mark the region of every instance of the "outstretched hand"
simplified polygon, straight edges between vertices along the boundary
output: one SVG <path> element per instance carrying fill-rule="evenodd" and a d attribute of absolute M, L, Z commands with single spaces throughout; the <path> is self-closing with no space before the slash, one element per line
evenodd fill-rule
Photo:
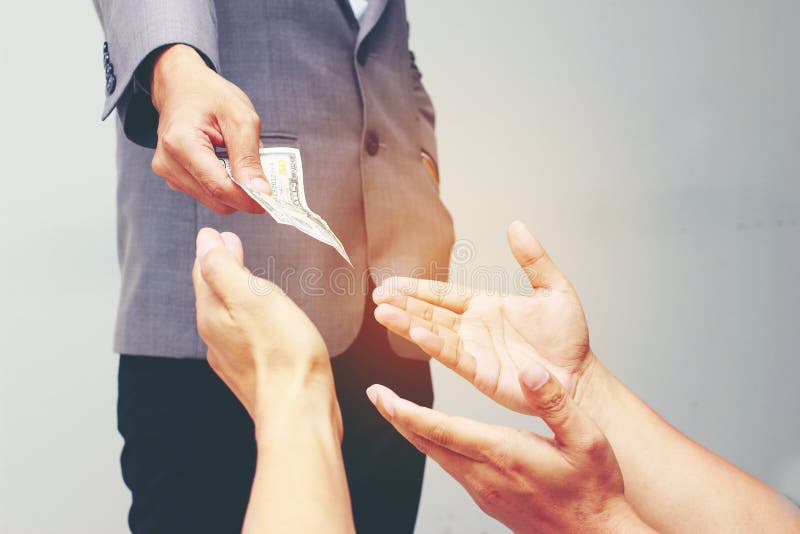
<path fill-rule="evenodd" d="M 532 408 L 520 385 L 520 371 L 532 362 L 541 364 L 561 382 L 573 397 L 579 391 L 582 378 L 596 359 L 590 350 L 588 328 L 578 296 L 568 279 L 560 272 L 541 245 L 522 223 L 518 221 L 509 226 L 508 237 L 511 251 L 526 275 L 534 291 L 530 296 L 510 295 L 494 295 L 447 283 L 407 278 L 390 278 L 374 291 L 373 298 L 377 305 L 375 318 L 390 330 L 418 344 L 422 350 L 474 384 L 476 388 L 497 402 L 517 412 L 531 413 Z"/>
<path fill-rule="evenodd" d="M 278 287 L 267 280 L 255 277 L 243 264 L 243 253 L 241 241 L 235 234 L 204 228 L 197 235 L 197 258 L 193 271 L 193 279 L 196 297 L 198 332 L 208 347 L 208 363 L 235 394 L 253 418 L 259 399 L 264 396 L 311 382 L 317 382 L 333 396 L 333 382 L 328 353 L 320 333 L 305 313 Z M 260 387 L 268 383 L 270 387 Z"/>
<path fill-rule="evenodd" d="M 422 407 L 400 397 L 384 386 L 372 385 L 366 393 L 383 416 L 416 448 L 436 461 L 463 486 L 482 510 L 518 533 L 539 532 L 617 531 L 630 532 L 650 531 L 625 500 L 623 478 L 612 448 L 596 424 L 576 405 L 562 385 L 539 364 L 529 363 L 519 373 L 519 387 L 531 412 L 541 417 L 554 433 L 552 439 L 527 431 L 485 424 L 465 418 L 449 416 L 437 411 Z"/>

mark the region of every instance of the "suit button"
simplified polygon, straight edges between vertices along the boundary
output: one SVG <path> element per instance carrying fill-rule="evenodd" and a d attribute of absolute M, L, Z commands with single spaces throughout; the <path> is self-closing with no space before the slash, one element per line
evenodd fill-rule
<path fill-rule="evenodd" d="M 112 73 L 107 74 L 106 81 L 106 91 L 109 95 L 113 93 L 115 89 L 116 85 L 116 80 L 115 76 L 112 71 Z"/>
<path fill-rule="evenodd" d="M 357 60 L 360 65 L 364 66 L 367 60 L 367 53 L 366 48 L 362 46 L 358 50 L 356 56 Z"/>
<path fill-rule="evenodd" d="M 366 137 L 365 146 L 367 152 L 371 157 L 377 154 L 379 150 L 379 140 L 377 135 L 373 132 L 369 132 Z"/>

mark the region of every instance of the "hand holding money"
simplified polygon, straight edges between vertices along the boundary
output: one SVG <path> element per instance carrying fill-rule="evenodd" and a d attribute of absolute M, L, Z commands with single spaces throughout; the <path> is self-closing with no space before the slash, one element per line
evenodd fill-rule
<path fill-rule="evenodd" d="M 259 149 L 260 163 L 267 177 L 273 194 L 269 195 L 251 187 L 237 177 L 225 150 L 217 152 L 232 182 L 236 184 L 265 210 L 279 224 L 291 225 L 315 239 L 332 247 L 352 266 L 351 262 L 341 242 L 325 221 L 308 207 L 305 195 L 301 155 L 298 149 L 285 147 Z"/>
<path fill-rule="evenodd" d="M 260 120 L 252 104 L 243 91 L 210 69 L 194 49 L 185 45 L 175 45 L 166 49 L 155 61 L 151 79 L 152 101 L 159 113 L 158 132 L 158 144 L 152 162 L 153 171 L 165 179 L 170 188 L 187 194 L 218 214 L 228 214 L 238 211 L 262 213 L 262 208 L 230 180 L 215 158 L 214 146 L 227 146 L 235 175 L 250 188 L 266 194 L 270 193 L 259 159 Z"/>

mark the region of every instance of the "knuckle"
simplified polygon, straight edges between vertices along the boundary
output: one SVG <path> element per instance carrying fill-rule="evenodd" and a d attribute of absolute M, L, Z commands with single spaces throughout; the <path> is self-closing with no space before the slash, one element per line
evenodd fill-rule
<path fill-rule="evenodd" d="M 197 324 L 198 332 L 201 338 L 205 340 L 213 330 L 213 321 L 209 318 L 207 314 L 199 313 L 197 315 Z M 213 358 L 210 354 L 208 358 L 210 363 Z"/>
<path fill-rule="evenodd" d="M 583 445 L 584 452 L 588 458 L 592 463 L 601 464 L 605 463 L 609 456 L 611 450 L 606 439 L 600 435 L 593 435 L 586 438 L 586 441 Z"/>
<path fill-rule="evenodd" d="M 228 215 L 233 213 L 237 210 L 226 205 L 221 204 L 217 203 L 212 203 L 214 204 L 208 205 L 209 209 L 215 213 L 219 215 Z"/>
<path fill-rule="evenodd" d="M 503 444 L 494 444 L 486 453 L 492 463 L 503 471 L 509 470 L 513 471 L 518 467 L 518 463 L 514 457 Z"/>
<path fill-rule="evenodd" d="M 539 404 L 539 408 L 543 411 L 552 415 L 556 415 L 563 412 L 566 407 L 568 398 L 566 392 L 563 388 L 558 388 L 557 390 L 545 398 L 540 400 Z"/>
<path fill-rule="evenodd" d="M 496 488 L 484 483 L 480 483 L 473 490 L 474 494 L 476 495 L 479 507 L 485 512 L 488 512 L 496 507 L 501 502 L 502 498 L 501 492 Z"/>
<path fill-rule="evenodd" d="M 230 123 L 238 127 L 244 127 L 251 128 L 256 126 L 260 128 L 260 118 L 256 112 L 256 111 L 251 108 L 244 105 L 239 105 L 236 109 L 230 110 L 228 115 Z"/>
<path fill-rule="evenodd" d="M 428 455 L 430 448 L 425 440 L 422 440 L 414 437 L 412 443 L 417 450 L 424 455 Z"/>
<path fill-rule="evenodd" d="M 259 116 L 256 111 L 250 108 L 244 108 L 240 113 L 239 119 L 241 124 L 246 125 L 252 127 L 256 127 L 260 128 L 261 121 Z"/>
<path fill-rule="evenodd" d="M 162 158 L 157 152 L 151 162 L 151 168 L 155 175 L 164 177 L 167 173 L 167 168 Z"/>
<path fill-rule="evenodd" d="M 161 138 L 160 141 L 163 148 L 167 153 L 174 153 L 178 152 L 181 143 L 182 135 L 179 130 L 172 129 L 168 129 Z"/>
<path fill-rule="evenodd" d="M 209 193 L 214 200 L 220 201 L 226 197 L 226 190 L 223 185 L 216 181 L 209 179 L 201 180 L 204 184 Z"/>
<path fill-rule="evenodd" d="M 248 155 L 239 156 L 235 161 L 235 166 L 238 168 L 244 168 L 261 169 L 261 163 L 260 156 L 256 154 L 246 154 Z"/>
<path fill-rule="evenodd" d="M 448 418 L 443 418 L 436 423 L 433 427 L 430 434 L 431 440 L 447 448 L 452 442 L 452 434 Z"/>

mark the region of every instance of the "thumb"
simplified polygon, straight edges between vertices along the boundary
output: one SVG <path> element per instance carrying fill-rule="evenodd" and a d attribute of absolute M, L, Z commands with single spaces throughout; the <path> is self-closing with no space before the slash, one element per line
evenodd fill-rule
<path fill-rule="evenodd" d="M 532 414 L 540 417 L 554 433 L 556 440 L 571 448 L 580 446 L 593 436 L 597 431 L 596 426 L 588 416 L 580 410 L 561 383 L 555 378 L 541 365 L 535 362 L 530 362 L 520 373 L 519 379 L 521 388 L 530 406 Z"/>
<path fill-rule="evenodd" d="M 516 260 L 525 272 L 533 288 L 559 287 L 567 284 L 567 280 L 551 259 L 541 244 L 531 233 L 521 221 L 513 221 L 509 227 L 508 232 L 508 239 L 511 250 Z"/>

